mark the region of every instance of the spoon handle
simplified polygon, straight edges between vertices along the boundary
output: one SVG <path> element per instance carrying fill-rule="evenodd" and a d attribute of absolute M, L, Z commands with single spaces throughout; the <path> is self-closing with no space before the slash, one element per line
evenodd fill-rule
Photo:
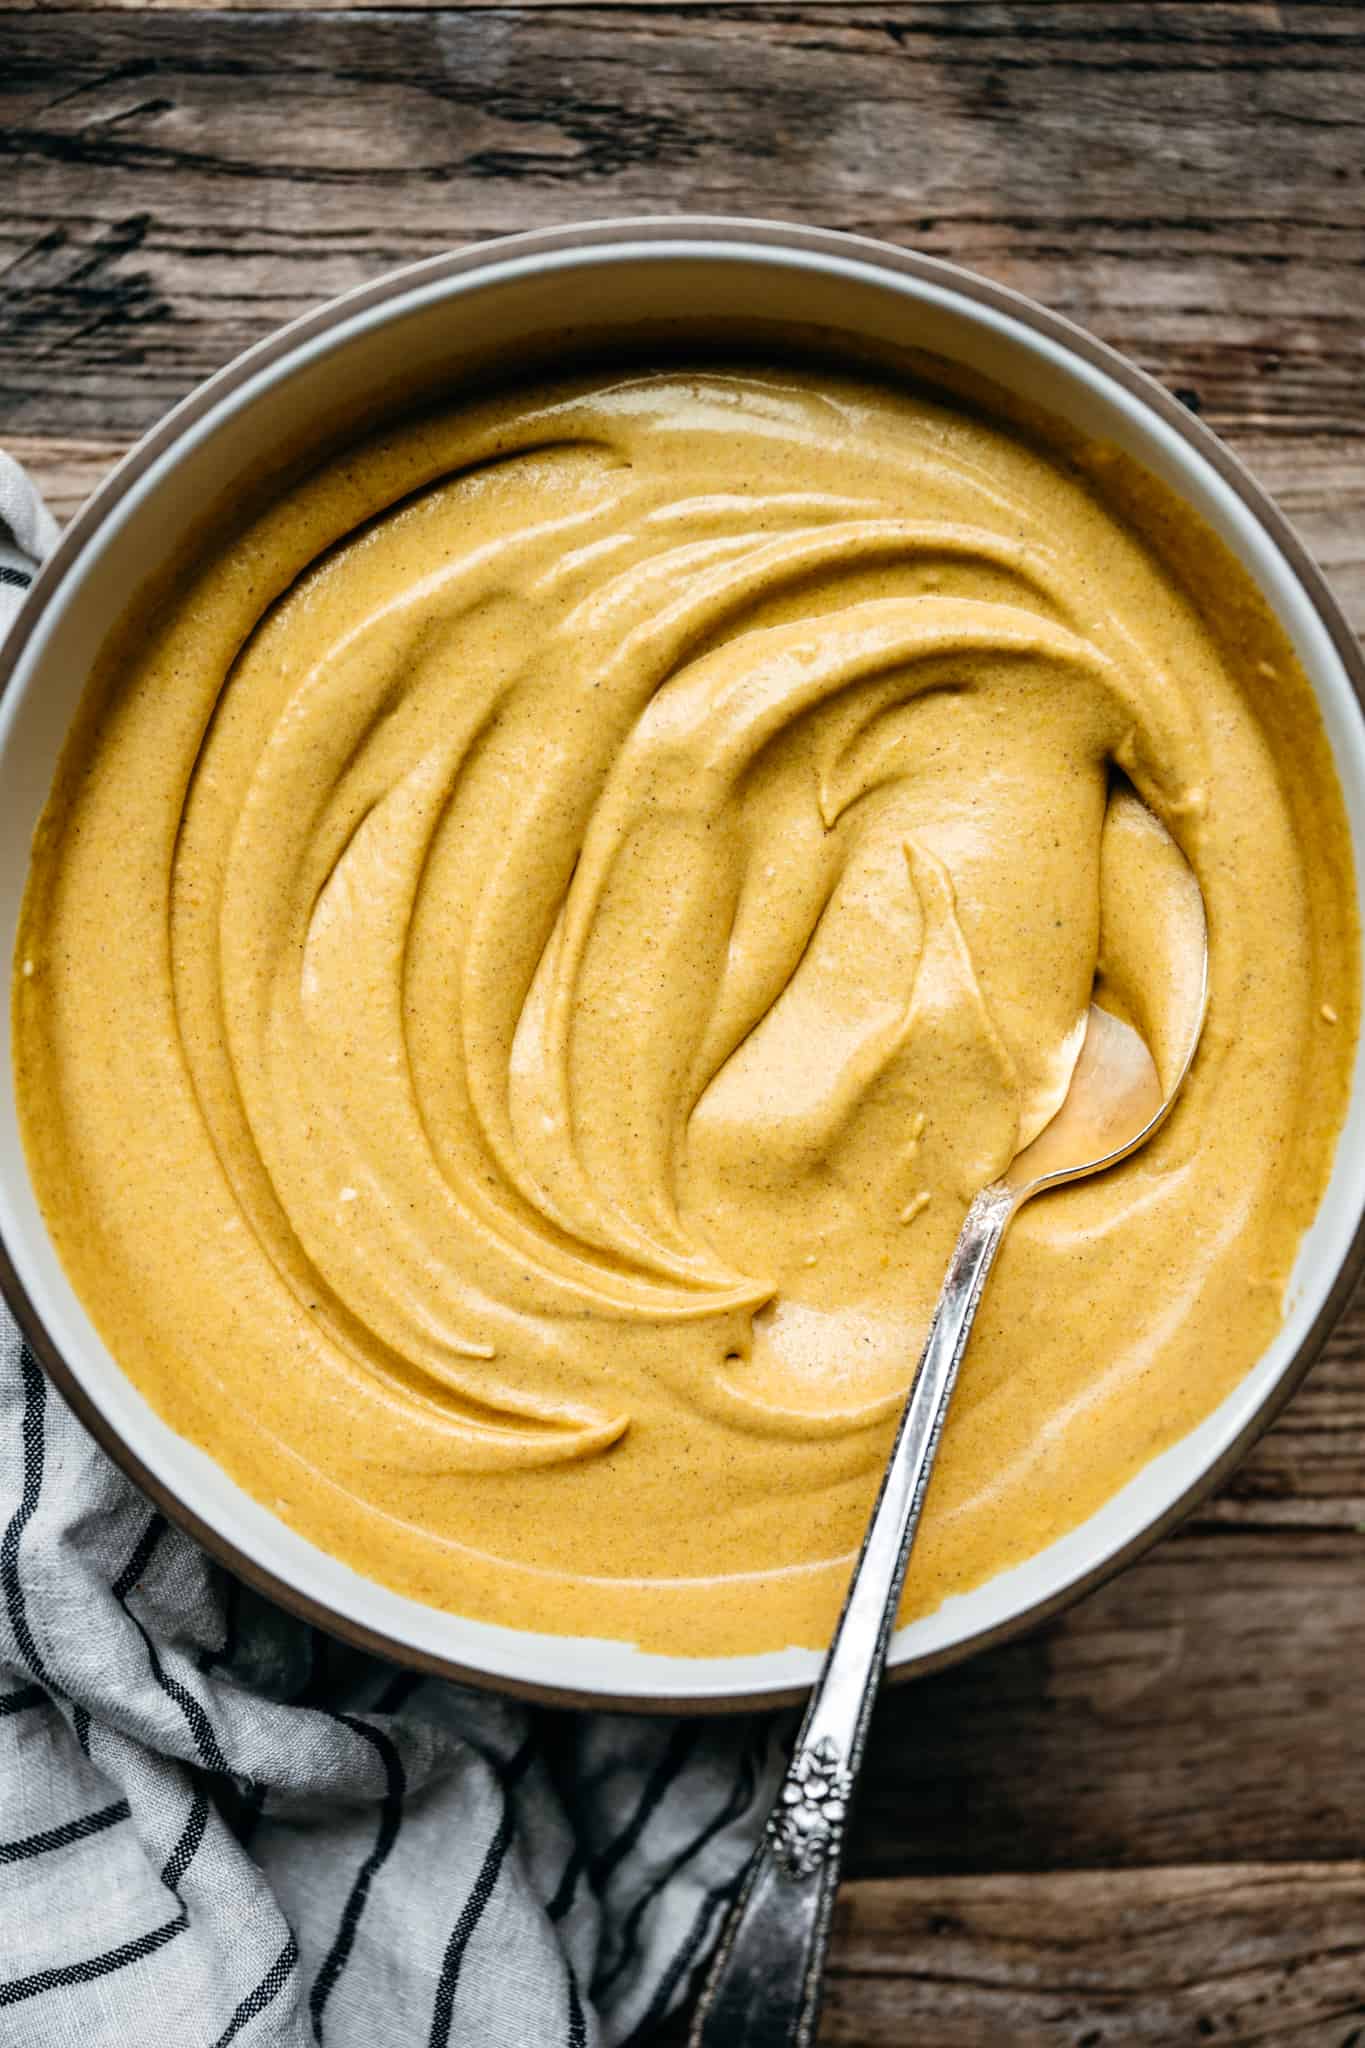
<path fill-rule="evenodd" d="M 813 2048 L 820 2007 L 824 1959 L 842 1857 L 845 1823 L 932 1465 L 955 1379 L 988 1274 L 1019 1195 L 998 1182 L 984 1189 L 971 1204 L 956 1244 L 842 1613 L 765 1830 L 733 1903 L 694 2019 L 689 2048 Z"/>

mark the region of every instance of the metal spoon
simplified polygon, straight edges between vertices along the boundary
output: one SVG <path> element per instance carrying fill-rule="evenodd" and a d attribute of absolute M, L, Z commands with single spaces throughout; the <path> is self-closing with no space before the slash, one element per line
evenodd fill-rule
<path fill-rule="evenodd" d="M 1112 1166 L 1143 1144 L 1165 1119 L 1189 1071 L 1202 1030 L 1207 996 L 1207 933 L 1202 894 L 1193 874 L 1164 828 L 1126 786 L 1110 797 L 1101 850 L 1100 966 L 1083 1042 L 1067 1095 L 1051 1122 L 971 1204 L 958 1238 L 842 1613 L 763 1837 L 728 1916 L 691 2032 L 690 2048 L 811 2048 L 818 2023 L 824 1961 L 840 1868 L 846 1819 L 940 1433 L 972 1324 L 1004 1232 L 1022 1204 L 1045 1190 Z"/>

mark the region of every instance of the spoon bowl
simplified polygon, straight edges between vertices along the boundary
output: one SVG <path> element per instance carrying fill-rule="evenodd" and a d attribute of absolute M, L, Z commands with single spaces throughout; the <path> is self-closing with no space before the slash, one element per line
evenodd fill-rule
<path fill-rule="evenodd" d="M 1121 785 L 1110 795 L 1100 854 L 1100 967 L 1080 1051 L 1062 1106 L 1035 1139 L 1017 1154 L 1001 1178 L 1022 1200 L 1048 1187 L 1110 1168 L 1146 1142 L 1169 1113 L 1186 1079 L 1202 1034 L 1208 994 L 1208 940 L 1203 896 L 1195 875 L 1164 826 L 1129 787 Z"/>

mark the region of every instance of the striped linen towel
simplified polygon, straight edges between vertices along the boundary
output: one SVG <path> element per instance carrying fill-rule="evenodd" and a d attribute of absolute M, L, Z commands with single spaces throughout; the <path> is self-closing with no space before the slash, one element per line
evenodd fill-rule
<path fill-rule="evenodd" d="M 331 1640 L 240 1584 L 156 1512 L 71 1416 L 0 1307 L 0 2048 L 507 2048 L 580 2048 L 649 2038 L 706 1956 L 775 1787 L 788 1717 L 682 1721 L 551 1713 L 401 1670 Z M 21 468 L 0 454 L 0 633 L 57 531 Z"/>

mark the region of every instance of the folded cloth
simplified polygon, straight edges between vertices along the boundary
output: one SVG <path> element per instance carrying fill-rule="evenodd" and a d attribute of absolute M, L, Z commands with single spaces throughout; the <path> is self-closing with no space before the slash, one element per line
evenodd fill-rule
<path fill-rule="evenodd" d="M 0 1307 L 0 2042 L 6 2048 L 424 2048 L 578 2048 L 650 2038 L 708 1952 L 775 1787 L 788 1717 L 667 1720 L 548 1712 L 394 1667 L 341 1645 L 240 1584 L 159 1514 L 92 1441 L 45 1379 L 11 1317 Z M 0 455 L 0 633 L 57 531 L 18 465 Z"/>

